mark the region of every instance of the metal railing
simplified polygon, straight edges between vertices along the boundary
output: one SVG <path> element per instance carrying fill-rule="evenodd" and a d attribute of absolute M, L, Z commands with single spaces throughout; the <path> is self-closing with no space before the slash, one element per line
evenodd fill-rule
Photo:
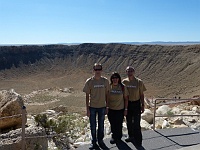
<path fill-rule="evenodd" d="M 26 119 L 27 118 L 26 115 L 27 115 L 26 111 L 26 107 L 24 105 L 22 108 L 22 113 L 20 114 L 13 115 L 4 117 L 0 117 L 0 121 L 4 120 L 2 119 L 17 117 L 21 117 L 22 119 L 22 125 L 21 130 L 22 128 L 21 137 L 21 150 L 25 150 L 26 148 L 26 139 L 32 139 L 36 138 L 40 137 L 39 138 L 43 137 L 44 139 L 44 137 L 49 138 L 53 138 L 51 137 L 58 135 L 56 134 L 49 135 L 37 136 L 32 136 L 26 137 L 25 135 Z"/>
<path fill-rule="evenodd" d="M 173 99 L 161 98 L 157 98 L 159 99 L 155 99 L 154 102 L 154 109 L 153 124 L 153 130 L 155 130 L 155 118 L 158 117 L 169 117 L 184 116 L 200 116 L 200 114 L 198 115 L 193 115 L 195 114 L 191 115 L 193 114 L 187 115 L 183 114 L 177 115 L 173 114 L 167 115 L 156 115 L 156 106 L 167 105 L 181 103 L 192 101 L 199 101 L 200 99 L 200 98 L 196 99 Z M 173 102 L 158 103 L 157 105 L 157 101 L 171 101 Z"/>
<path fill-rule="evenodd" d="M 26 117 L 26 108 L 24 105 L 22 108 L 22 150 L 25 150 L 25 143 L 26 145 L 25 140 L 25 131 Z"/>

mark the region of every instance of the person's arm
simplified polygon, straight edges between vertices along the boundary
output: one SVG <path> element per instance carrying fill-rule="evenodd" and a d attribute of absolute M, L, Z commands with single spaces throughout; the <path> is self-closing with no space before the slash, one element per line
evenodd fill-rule
<path fill-rule="evenodd" d="M 140 96 L 141 108 L 141 113 L 145 112 L 144 111 L 144 94 L 141 94 Z"/>
<path fill-rule="evenodd" d="M 107 91 L 106 94 L 106 112 L 104 113 L 108 114 L 108 110 L 109 108 L 108 104 L 109 96 L 109 91 Z"/>
<path fill-rule="evenodd" d="M 145 112 L 144 111 L 144 93 L 142 92 L 146 91 L 146 89 L 142 81 L 139 82 L 140 86 L 139 85 L 140 89 L 140 95 L 141 109 L 141 113 Z"/>
<path fill-rule="evenodd" d="M 86 114 L 89 118 L 90 116 L 89 103 L 89 95 L 90 94 L 86 93 L 86 113 L 88 114 Z"/>
<path fill-rule="evenodd" d="M 105 94 L 106 98 L 106 109 L 105 114 L 108 114 L 109 107 L 108 100 L 109 102 L 110 92 L 110 85 L 108 79 L 106 82 L 106 90 L 105 88 L 106 91 L 105 92 L 106 96 Z"/>
<path fill-rule="evenodd" d="M 128 96 L 124 96 L 124 108 L 125 106 L 124 112 L 124 116 L 128 115 L 127 114 L 128 108 Z"/>

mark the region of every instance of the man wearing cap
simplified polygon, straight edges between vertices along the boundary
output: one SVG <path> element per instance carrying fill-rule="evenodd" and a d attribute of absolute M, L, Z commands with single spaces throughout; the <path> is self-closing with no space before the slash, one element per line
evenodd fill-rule
<path fill-rule="evenodd" d="M 142 147 L 142 135 L 140 123 L 141 117 L 141 113 L 145 112 L 144 111 L 144 96 L 143 92 L 147 90 L 146 89 L 141 79 L 135 77 L 135 70 L 132 66 L 128 66 L 126 69 L 126 73 L 128 77 L 123 80 L 122 83 L 124 83 L 126 86 L 128 90 L 129 94 L 128 108 L 127 117 L 126 115 L 128 133 L 129 137 L 124 141 L 128 142 L 135 141 L 135 144 L 140 147 L 141 145 Z"/>
<path fill-rule="evenodd" d="M 103 143 L 104 133 L 104 126 L 105 114 L 107 113 L 108 109 L 108 104 L 107 102 L 109 89 L 110 87 L 108 79 L 102 76 L 101 75 L 102 69 L 102 65 L 97 63 L 95 63 L 93 67 L 94 75 L 86 80 L 83 90 L 86 94 L 86 107 L 87 115 L 89 118 L 90 122 L 90 126 L 92 138 L 92 142 L 89 148 L 90 149 L 98 149 L 100 147 L 103 149 L 108 149 L 104 142 Z M 98 115 L 98 130 L 96 134 L 96 131 L 96 115 Z M 99 147 L 98 146 L 96 142 L 98 141 Z"/>

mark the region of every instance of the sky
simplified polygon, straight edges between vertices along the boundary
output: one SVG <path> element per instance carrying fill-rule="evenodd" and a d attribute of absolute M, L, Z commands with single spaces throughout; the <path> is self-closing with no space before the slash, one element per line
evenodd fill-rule
<path fill-rule="evenodd" d="M 46 44 L 69 43 L 100 43 L 123 42 L 151 42 L 160 41 L 171 42 L 200 41 L 200 0 L 0 0 L 0 44 Z"/>

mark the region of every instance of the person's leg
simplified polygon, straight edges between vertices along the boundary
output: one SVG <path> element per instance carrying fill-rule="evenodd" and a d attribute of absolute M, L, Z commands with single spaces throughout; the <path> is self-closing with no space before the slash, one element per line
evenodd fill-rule
<path fill-rule="evenodd" d="M 104 136 L 104 127 L 105 113 L 105 107 L 103 108 L 98 108 L 98 131 L 97 135 L 99 147 L 103 149 L 108 149 L 108 148 L 105 144 L 103 140 Z"/>
<path fill-rule="evenodd" d="M 97 135 L 98 141 L 102 141 L 104 137 L 104 127 L 105 113 L 105 107 L 103 108 L 98 108 L 98 131 Z"/>
<path fill-rule="evenodd" d="M 128 104 L 128 110 L 126 118 L 127 124 L 128 133 L 129 137 L 133 137 L 133 104 L 134 103 L 130 102 Z"/>
<path fill-rule="evenodd" d="M 115 129 L 115 124 L 114 120 L 115 118 L 113 117 L 116 117 L 112 115 L 114 115 L 114 113 L 112 109 L 109 109 L 108 114 L 108 121 L 109 119 L 111 129 L 112 137 L 113 139 L 114 127 Z"/>
<path fill-rule="evenodd" d="M 117 110 L 115 114 L 116 114 L 115 117 L 115 127 L 116 125 L 115 132 L 115 139 L 117 140 L 121 140 L 122 136 L 122 126 L 124 115 L 124 109 L 120 110 Z"/>
<path fill-rule="evenodd" d="M 115 144 L 116 143 L 115 140 L 115 133 L 116 129 L 114 128 L 116 127 L 115 120 L 115 116 L 116 118 L 114 110 L 110 109 L 109 108 L 108 115 L 108 119 L 110 123 L 111 131 L 112 135 L 111 136 L 110 142 L 111 144 Z"/>
<path fill-rule="evenodd" d="M 96 136 L 97 138 L 96 133 L 96 112 L 97 114 L 96 108 L 94 108 L 90 107 L 89 110 L 90 108 L 90 118 L 89 116 L 90 123 L 90 127 L 92 139 L 92 143 L 96 143 L 97 141 L 97 140 Z"/>
<path fill-rule="evenodd" d="M 140 101 L 136 102 L 138 103 L 135 103 L 134 111 L 134 115 L 133 130 L 133 134 L 135 141 L 138 146 L 141 146 L 142 144 L 142 135 L 140 122 L 141 120 L 141 108 Z"/>

